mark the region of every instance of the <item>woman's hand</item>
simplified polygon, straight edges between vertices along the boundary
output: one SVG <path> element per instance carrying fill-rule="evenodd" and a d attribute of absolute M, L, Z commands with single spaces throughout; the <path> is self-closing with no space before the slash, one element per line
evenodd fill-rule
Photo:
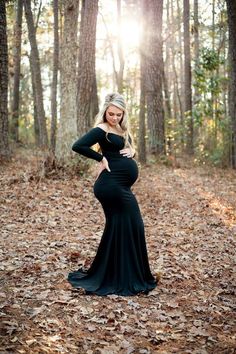
<path fill-rule="evenodd" d="M 107 169 L 110 173 L 111 171 L 109 167 L 108 161 L 107 161 L 106 157 L 103 157 L 103 158 L 99 163 L 98 171 L 96 179 L 98 178 L 101 172 L 105 169 Z"/>
<path fill-rule="evenodd" d="M 135 153 L 134 149 L 133 149 L 129 147 L 127 148 L 123 148 L 125 149 L 120 150 L 120 152 L 122 155 L 127 157 L 130 158 L 134 157 Z"/>

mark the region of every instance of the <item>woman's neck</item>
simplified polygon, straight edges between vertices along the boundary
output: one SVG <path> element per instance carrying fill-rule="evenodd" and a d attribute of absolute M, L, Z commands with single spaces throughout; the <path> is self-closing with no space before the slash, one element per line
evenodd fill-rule
<path fill-rule="evenodd" d="M 110 123 L 105 122 L 106 125 L 108 129 L 108 131 L 112 132 L 112 131 L 116 133 L 123 134 L 124 132 L 118 123 L 116 126 L 112 126 L 108 124 Z"/>

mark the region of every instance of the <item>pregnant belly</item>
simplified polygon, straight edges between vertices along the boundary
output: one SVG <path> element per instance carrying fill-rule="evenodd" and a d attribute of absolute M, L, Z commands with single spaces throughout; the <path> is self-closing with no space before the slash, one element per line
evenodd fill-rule
<path fill-rule="evenodd" d="M 122 191 L 130 188 L 134 184 L 138 177 L 138 172 L 139 174 L 138 167 L 136 161 L 130 158 L 124 157 L 119 158 L 112 158 L 108 160 L 109 165 L 111 172 L 110 172 L 105 169 L 101 172 L 94 185 L 94 192 L 95 196 L 99 199 L 104 199 L 104 197 L 108 199 L 118 197 L 119 194 L 122 198 Z"/>

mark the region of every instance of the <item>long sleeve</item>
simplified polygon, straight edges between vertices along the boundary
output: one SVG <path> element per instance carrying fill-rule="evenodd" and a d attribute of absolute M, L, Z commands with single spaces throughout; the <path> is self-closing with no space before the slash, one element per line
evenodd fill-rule
<path fill-rule="evenodd" d="M 93 128 L 76 141 L 74 143 L 72 146 L 72 150 L 82 155 L 95 160 L 99 162 L 103 159 L 103 155 L 95 151 L 90 147 L 97 143 L 98 143 L 100 139 L 102 139 L 104 134 L 102 130 L 96 127 L 97 128 Z"/>

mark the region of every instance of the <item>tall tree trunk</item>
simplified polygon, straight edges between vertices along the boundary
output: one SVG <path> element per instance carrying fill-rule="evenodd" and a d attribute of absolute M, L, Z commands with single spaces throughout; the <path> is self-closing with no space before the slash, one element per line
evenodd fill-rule
<path fill-rule="evenodd" d="M 145 137 L 146 133 L 145 114 L 146 111 L 145 106 L 146 101 L 145 98 L 146 98 L 145 93 L 145 84 L 144 79 L 145 81 L 143 62 L 142 64 L 143 59 L 141 59 L 141 81 L 140 86 L 141 84 L 140 91 L 140 102 L 139 121 L 139 131 L 138 152 L 138 156 L 140 163 L 146 164 L 146 142 Z"/>
<path fill-rule="evenodd" d="M 182 32 L 181 28 L 182 28 L 181 14 L 182 12 L 180 8 L 179 0 L 177 0 L 177 4 L 178 22 L 178 33 L 179 53 L 179 58 L 180 66 L 179 64 L 180 76 L 180 92 L 178 96 L 179 100 L 180 118 L 180 126 L 181 130 L 180 135 L 180 140 L 182 151 L 184 147 L 184 107 L 183 109 L 184 103 L 184 98 L 183 100 L 184 94 L 184 75 L 183 54 L 183 47 Z"/>
<path fill-rule="evenodd" d="M 34 24 L 32 11 L 31 8 L 31 0 L 24 0 L 24 4 L 26 20 L 28 29 L 28 36 L 31 48 L 32 68 L 34 72 L 33 76 L 35 87 L 36 102 L 39 127 L 39 132 L 40 146 L 45 149 L 48 145 L 48 137 L 46 125 L 46 120 L 43 102 L 43 92 L 41 76 L 40 62 L 39 55 L 36 38 L 36 32 Z"/>
<path fill-rule="evenodd" d="M 52 82 L 51 103 L 51 124 L 50 145 L 50 149 L 55 155 L 56 141 L 57 118 L 57 93 L 58 73 L 59 51 L 59 43 L 58 22 L 58 0 L 53 0 L 54 25 L 54 43 L 53 64 L 53 77 Z"/>
<path fill-rule="evenodd" d="M 146 142 L 145 138 L 146 132 L 145 115 L 146 111 L 145 106 L 146 101 L 145 84 L 145 58 L 146 46 L 145 48 L 146 40 L 145 32 L 146 24 L 146 10 L 147 12 L 146 6 L 146 2 L 143 0 L 141 2 L 142 25 L 142 35 L 140 45 L 140 103 L 139 120 L 139 124 L 138 147 L 138 157 L 140 162 L 144 164 L 146 163 Z"/>
<path fill-rule="evenodd" d="M 9 144 L 8 139 L 8 54 L 7 33 L 6 10 L 6 0 L 0 0 L 0 159 L 8 159 L 10 156 Z"/>
<path fill-rule="evenodd" d="M 146 87 L 147 111 L 147 118 L 149 133 L 148 131 L 149 141 L 149 151 L 153 154 L 160 154 L 165 152 L 164 135 L 164 119 L 163 102 L 162 89 L 163 67 L 163 62 L 162 24 L 163 4 L 163 0 L 147 0 L 147 27 L 146 31 L 147 49 L 145 54 L 146 70 L 146 81 L 145 79 Z"/>
<path fill-rule="evenodd" d="M 13 56 L 14 64 L 14 75 L 13 92 L 12 109 L 11 107 L 12 113 L 12 119 L 11 130 L 13 138 L 17 143 L 19 140 L 19 102 L 20 94 L 19 90 L 20 84 L 20 77 L 21 55 L 21 46 L 22 24 L 23 1 L 24 0 L 18 0 L 17 2 L 16 17 L 14 31 L 14 52 Z"/>
<path fill-rule="evenodd" d="M 227 40 L 228 26 L 228 22 L 226 17 L 226 21 L 222 19 L 223 25 L 222 45 L 223 54 L 223 58 L 225 58 L 224 62 L 223 60 L 222 76 L 226 78 L 228 74 L 228 64 L 226 58 L 227 58 L 228 46 Z M 228 94 L 227 89 L 224 88 L 222 91 L 222 100 L 224 109 L 224 113 L 226 117 L 229 117 L 229 113 L 228 108 L 229 108 L 227 100 L 228 100 Z M 228 158 L 229 164 L 231 163 L 230 158 L 230 154 L 228 154 Z M 230 151 L 230 146 L 229 148 L 229 153 Z M 224 17 L 224 15 L 221 16 Z"/>
<path fill-rule="evenodd" d="M 198 0 L 194 0 L 194 28 L 193 26 L 194 34 L 194 53 L 195 67 L 195 71 L 198 67 L 199 63 L 199 28 L 198 9 Z M 197 103 L 199 99 L 199 91 L 197 87 L 195 87 L 194 99 L 194 103 Z"/>
<path fill-rule="evenodd" d="M 37 108 L 36 90 L 35 87 L 35 80 L 34 76 L 35 74 L 35 70 L 33 69 L 32 52 L 31 50 L 29 57 L 30 68 L 31 76 L 32 89 L 33 97 L 33 106 L 34 114 L 33 112 L 34 122 L 34 129 L 35 145 L 38 147 L 40 147 L 40 143 L 39 126 Z M 35 30 L 37 33 L 38 22 L 41 10 L 41 6 L 39 6 L 37 17 L 37 20 L 35 26 Z"/>
<path fill-rule="evenodd" d="M 214 51 L 215 47 L 215 0 L 212 0 L 212 48 Z"/>
<path fill-rule="evenodd" d="M 193 135 L 193 127 L 192 104 L 192 98 L 191 75 L 191 67 L 190 44 L 190 34 L 189 21 L 190 15 L 189 0 L 184 0 L 184 20 L 183 18 L 184 24 L 184 55 L 185 59 L 184 63 L 185 71 L 185 103 L 184 107 L 187 124 L 187 139 L 186 152 L 190 155 L 194 154 Z"/>
<path fill-rule="evenodd" d="M 232 130 L 232 154 L 231 159 L 232 167 L 236 170 L 236 98 L 235 100 L 236 94 L 236 1 L 227 0 L 228 25 L 229 29 L 229 64 L 230 62 L 229 71 L 229 77 L 230 81 L 229 88 L 229 112 L 231 120 Z"/>
<path fill-rule="evenodd" d="M 177 1 L 177 8 L 178 32 L 179 30 L 178 37 L 178 43 L 175 39 L 175 30 L 174 25 L 176 21 L 174 9 L 174 2 L 175 1 L 171 0 L 171 5 L 170 9 L 171 13 L 171 18 L 170 22 L 172 25 L 172 35 L 170 41 L 170 47 L 172 72 L 171 83 L 172 81 L 173 103 L 173 117 L 175 121 L 174 125 L 179 128 L 180 134 L 181 148 L 183 148 L 183 140 L 184 142 L 183 133 L 183 129 L 184 125 L 183 118 L 183 108 L 181 91 L 183 87 L 182 82 L 182 72 L 183 67 L 182 62 L 182 40 L 181 27 L 182 23 L 180 21 L 180 9 Z M 172 137 L 168 137 L 168 147 L 170 154 L 174 153 L 174 147 L 175 145 Z M 177 74 L 177 70 L 176 65 L 178 65 L 178 57 L 176 61 L 176 58 L 179 52 L 180 60 L 180 73 Z M 171 125 L 168 123 L 168 130 L 171 130 Z M 179 117 L 179 122 L 177 121 Z"/>
<path fill-rule="evenodd" d="M 217 132 L 218 126 L 217 117 L 216 110 L 217 112 L 216 105 L 216 100 L 217 100 L 213 87 L 211 90 L 211 100 L 212 114 L 212 118 L 214 122 L 214 138 L 213 147 L 216 148 L 217 148 Z M 215 47 L 216 28 L 215 23 L 215 0 L 212 0 L 212 49 L 214 52 L 216 48 Z M 216 73 L 216 69 L 212 71 L 212 76 L 214 77 Z"/>
<path fill-rule="evenodd" d="M 40 145 L 39 127 L 38 116 L 37 110 L 37 106 L 36 102 L 37 102 L 36 96 L 35 81 L 34 76 L 34 72 L 32 58 L 32 53 L 30 53 L 29 57 L 31 76 L 32 88 L 33 96 L 33 100 L 34 118 L 34 129 L 35 143 L 38 148 Z"/>
<path fill-rule="evenodd" d="M 60 122 L 58 126 L 58 134 L 56 148 L 56 152 L 57 158 L 63 161 L 67 160 L 71 154 L 71 142 L 77 138 L 77 130 L 76 95 L 76 73 L 77 51 L 77 34 L 78 24 L 79 4 L 79 0 L 74 0 L 64 1 L 63 3 L 64 15 L 64 24 L 60 54 L 60 95 L 61 99 L 60 112 Z"/>
<path fill-rule="evenodd" d="M 194 67 L 195 71 L 197 71 L 199 67 L 199 25 L 198 6 L 198 0 L 194 0 L 194 24 L 193 28 L 194 36 Z M 196 80 L 196 73 L 195 75 L 195 84 L 194 89 L 193 104 L 196 105 L 197 105 L 200 99 L 200 93 L 197 84 L 198 84 Z M 199 127 L 198 129 L 196 125 L 194 132 L 195 137 L 194 135 L 195 140 L 197 140 L 199 133 Z"/>
<path fill-rule="evenodd" d="M 124 66 L 125 60 L 124 62 L 124 57 L 122 45 L 121 30 L 121 0 L 117 0 L 117 23 L 118 41 L 118 49 L 119 63 L 118 82 L 118 92 L 122 94 L 123 90 L 123 82 Z"/>
<path fill-rule="evenodd" d="M 163 79 L 164 99 L 166 116 L 170 121 L 172 117 L 171 108 L 170 98 L 169 87 L 170 82 L 172 81 L 169 74 L 170 70 L 169 71 L 170 63 L 170 54 L 171 40 L 172 36 L 170 36 L 170 39 L 168 36 L 165 42 L 166 55 L 166 59 L 164 64 Z M 169 0 L 167 0 L 166 5 L 167 18 L 166 19 L 168 28 L 171 28 L 170 18 L 169 11 L 170 7 L 170 3 Z"/>
<path fill-rule="evenodd" d="M 79 43 L 79 52 L 78 75 L 77 98 L 77 128 L 79 136 L 83 134 L 91 127 L 91 123 L 94 119 L 94 108 L 93 104 L 94 90 L 94 85 L 96 85 L 95 57 L 96 49 L 96 28 L 98 8 L 98 0 L 82 0 L 81 25 Z"/>
<path fill-rule="evenodd" d="M 164 70 L 163 75 L 163 85 L 165 97 L 165 104 L 166 110 L 166 114 L 168 118 L 168 119 L 172 119 L 171 107 L 170 98 L 169 90 L 168 85 L 167 76 Z"/>

